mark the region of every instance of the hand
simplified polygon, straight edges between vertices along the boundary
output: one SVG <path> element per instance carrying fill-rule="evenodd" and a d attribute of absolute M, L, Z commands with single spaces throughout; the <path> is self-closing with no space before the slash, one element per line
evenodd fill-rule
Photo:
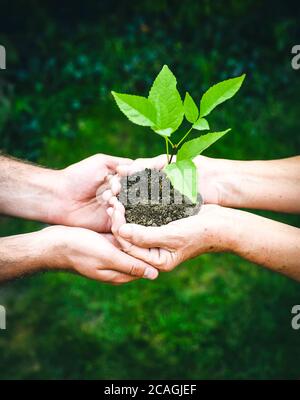
<path fill-rule="evenodd" d="M 107 207 L 107 203 L 102 200 L 101 193 L 109 187 L 109 177 L 116 172 L 117 166 L 125 165 L 133 161 L 123 158 L 114 157 L 102 154 L 97 154 L 57 172 L 60 172 L 59 196 L 61 200 L 61 205 L 52 220 L 57 224 L 87 228 L 99 232 L 110 232 L 111 228 L 109 219 L 106 212 Z"/>
<path fill-rule="evenodd" d="M 162 271 L 171 271 L 179 264 L 186 260 L 208 252 L 215 252 L 228 251 L 234 249 L 229 220 L 231 217 L 231 212 L 219 206 L 213 205 L 206 205 L 202 207 L 198 215 L 174 221 L 164 226 L 158 227 L 146 227 L 134 224 L 126 224 L 123 205 L 114 196 L 109 203 L 114 207 L 108 208 L 108 213 L 111 217 L 112 221 L 112 232 L 122 247 L 123 250 L 134 257 L 141 259 Z"/>
<path fill-rule="evenodd" d="M 202 156 L 198 156 L 193 160 L 198 170 L 198 190 L 202 197 L 205 204 L 221 204 L 226 192 L 226 190 L 222 183 L 220 176 L 221 172 L 224 170 L 227 160 L 222 160 L 214 159 Z M 123 164 L 116 167 L 117 175 L 114 176 L 110 182 L 110 187 L 104 192 L 102 197 L 105 202 L 108 202 L 112 196 L 116 196 L 119 192 L 121 187 L 119 177 L 124 176 L 131 175 L 146 168 L 162 170 L 164 168 L 167 162 L 167 156 L 163 154 L 156 157 L 150 158 L 143 158 L 137 159 L 130 163 Z M 173 159 L 174 163 L 176 160 L 176 155 Z"/>
<path fill-rule="evenodd" d="M 82 228 L 76 228 L 60 226 L 53 226 L 46 228 L 42 231 L 44 236 L 43 242 L 47 244 L 47 250 L 43 253 L 47 255 L 46 265 L 51 268 L 61 269 L 76 272 L 88 278 L 108 283 L 117 284 L 126 283 L 143 277 L 149 279 L 155 279 L 158 275 L 157 270 L 144 262 L 136 259 L 120 250 L 120 246 L 114 237 L 110 234 L 101 234 Z"/>
<path fill-rule="evenodd" d="M 125 176 L 131 175 L 142 170 L 146 168 L 155 169 L 161 170 L 166 164 L 167 160 L 166 155 L 161 155 L 151 158 L 140 158 L 133 161 L 118 165 L 116 169 L 117 174 L 112 177 L 109 182 L 109 186 L 107 188 L 102 194 L 102 200 L 105 204 L 109 204 L 110 199 L 114 196 L 116 196 L 119 194 L 121 187 L 120 181 L 120 177 Z"/>

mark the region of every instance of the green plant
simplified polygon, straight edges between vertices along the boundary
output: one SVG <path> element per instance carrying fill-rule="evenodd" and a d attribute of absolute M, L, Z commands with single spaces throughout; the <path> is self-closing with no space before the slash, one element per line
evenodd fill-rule
<path fill-rule="evenodd" d="M 138 125 L 147 126 L 165 139 L 168 164 L 164 169 L 173 186 L 193 202 L 197 202 L 197 170 L 192 158 L 198 155 L 232 129 L 227 129 L 220 132 L 211 132 L 190 141 L 183 143 L 193 129 L 200 131 L 209 130 L 209 123 L 205 117 L 217 106 L 235 95 L 240 88 L 245 78 L 245 73 L 241 76 L 223 81 L 209 88 L 202 96 L 199 109 L 190 95 L 187 91 L 183 103 L 177 88 L 177 82 L 176 78 L 167 65 L 164 65 L 154 82 L 149 93 L 148 98 L 134 95 L 112 92 L 117 105 L 130 121 Z M 170 137 L 179 127 L 185 117 L 192 125 L 177 143 L 173 143 Z M 176 162 L 171 164 L 174 154 L 177 154 Z"/>

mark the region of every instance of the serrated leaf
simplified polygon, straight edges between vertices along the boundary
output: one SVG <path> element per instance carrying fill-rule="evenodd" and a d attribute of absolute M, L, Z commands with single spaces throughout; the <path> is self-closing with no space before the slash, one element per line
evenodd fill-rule
<path fill-rule="evenodd" d="M 186 117 L 187 120 L 192 123 L 195 123 L 197 120 L 199 113 L 198 109 L 193 99 L 189 94 L 187 91 L 185 96 L 184 103 L 184 113 Z"/>
<path fill-rule="evenodd" d="M 193 129 L 200 130 L 207 130 L 211 129 L 209 127 L 208 121 L 204 118 L 199 118 L 193 125 Z"/>
<path fill-rule="evenodd" d="M 156 111 L 156 122 L 152 128 L 156 132 L 164 136 L 170 136 L 180 125 L 183 118 L 183 106 L 181 98 L 176 86 L 177 82 L 175 77 L 168 67 L 165 64 L 156 78 L 151 88 L 148 98 L 154 104 Z"/>
<path fill-rule="evenodd" d="M 174 188 L 182 194 L 188 198 L 195 204 L 197 200 L 198 184 L 197 173 L 197 169 L 194 163 L 190 160 L 184 160 L 182 161 L 176 161 L 176 163 L 172 163 L 167 165 L 164 169 L 164 171 L 170 180 Z"/>
<path fill-rule="evenodd" d="M 216 84 L 207 90 L 202 97 L 200 104 L 200 117 L 206 116 L 218 105 L 233 97 L 237 92 L 240 88 L 245 78 L 245 73 L 242 76 L 234 78 L 229 79 Z"/>
<path fill-rule="evenodd" d="M 222 137 L 232 129 L 228 129 L 220 132 L 212 132 L 207 134 L 191 140 L 183 144 L 179 150 L 177 154 L 177 161 L 190 160 L 200 154 L 206 149 Z"/>
<path fill-rule="evenodd" d="M 156 121 L 156 113 L 154 105 L 145 97 L 133 95 L 118 93 L 111 91 L 112 94 L 120 110 L 126 115 L 129 120 L 138 125 L 145 126 L 153 126 Z"/>

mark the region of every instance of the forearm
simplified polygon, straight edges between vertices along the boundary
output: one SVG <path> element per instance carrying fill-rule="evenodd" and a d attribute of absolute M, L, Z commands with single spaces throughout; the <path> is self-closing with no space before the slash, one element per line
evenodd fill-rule
<path fill-rule="evenodd" d="M 53 254 L 52 247 L 48 239 L 45 230 L 42 231 L 26 234 L 17 235 L 8 237 L 0 238 L 0 282 L 6 281 L 37 272 L 48 269 L 54 265 L 50 255 Z"/>
<path fill-rule="evenodd" d="M 250 261 L 286 275 L 289 277 L 300 281 L 300 229 L 246 212 L 238 210 L 225 209 L 227 224 L 227 231 L 230 238 L 230 250 L 242 257 Z"/>
<path fill-rule="evenodd" d="M 11 215 L 28 219 L 37 220 L 49 223 L 55 223 L 55 216 L 61 207 L 62 201 L 59 190 L 60 184 L 60 172 L 25 163 L 5 156 L 0 156 L 0 213 Z"/>
<path fill-rule="evenodd" d="M 217 159 L 212 159 L 200 156 L 195 159 L 199 170 L 199 181 L 200 191 L 202 186 L 209 194 L 213 194 L 214 199 L 217 204 L 228 207 L 241 208 L 250 208 L 295 213 L 300 212 L 300 156 L 280 160 L 262 161 L 237 161 Z"/>

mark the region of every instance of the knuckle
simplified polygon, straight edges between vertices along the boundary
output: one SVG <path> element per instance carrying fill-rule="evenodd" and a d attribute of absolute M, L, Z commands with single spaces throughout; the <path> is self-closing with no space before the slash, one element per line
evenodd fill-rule
<path fill-rule="evenodd" d="M 122 250 L 129 254 L 131 254 L 133 249 L 133 246 L 135 246 L 131 243 L 126 241 L 123 245 L 122 248 L 124 249 Z"/>
<path fill-rule="evenodd" d="M 155 260 L 155 264 L 158 269 L 163 270 L 165 268 L 166 264 L 166 256 L 163 254 L 158 254 Z"/>
<path fill-rule="evenodd" d="M 144 274 L 144 268 L 141 267 L 137 265 L 133 264 L 131 267 L 130 271 L 130 275 L 132 275 L 138 277 L 142 277 Z"/>

